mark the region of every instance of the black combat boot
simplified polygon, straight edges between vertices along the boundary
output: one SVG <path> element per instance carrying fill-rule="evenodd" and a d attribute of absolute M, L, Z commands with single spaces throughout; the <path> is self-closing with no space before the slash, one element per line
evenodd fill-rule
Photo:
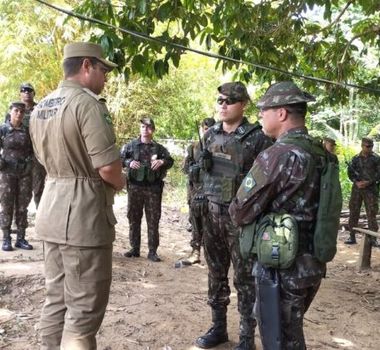
<path fill-rule="evenodd" d="M 18 229 L 17 234 L 17 239 L 15 245 L 15 247 L 22 249 L 28 250 L 32 250 L 33 248 L 33 246 L 29 244 L 27 240 L 25 240 L 25 229 Z"/>
<path fill-rule="evenodd" d="M 124 256 L 129 258 L 132 257 L 140 257 L 140 252 L 139 248 L 133 248 L 131 249 L 125 253 L 124 252 Z"/>
<path fill-rule="evenodd" d="M 356 243 L 355 233 L 351 232 L 350 233 L 350 237 L 346 240 L 345 240 L 344 244 L 353 245 L 351 244 L 356 244 L 357 242 Z"/>
<path fill-rule="evenodd" d="M 241 316 L 240 323 L 240 327 L 239 344 L 233 349 L 236 350 L 255 350 L 256 348 L 254 342 L 254 335 L 256 324 L 256 320 L 250 317 L 245 317 Z"/>
<path fill-rule="evenodd" d="M 11 243 L 11 233 L 10 229 L 3 229 L 3 239 L 2 250 L 5 251 L 12 251 L 13 249 Z"/>
<path fill-rule="evenodd" d="M 154 262 L 160 262 L 161 260 L 159 256 L 158 256 L 156 251 L 151 249 L 150 251 L 149 249 L 149 252 L 147 256 L 148 259 Z"/>
<path fill-rule="evenodd" d="M 227 326 L 226 318 L 227 306 L 220 306 L 217 308 L 212 308 L 212 320 L 213 324 L 211 328 L 202 336 L 196 339 L 196 345 L 201 348 L 205 349 L 212 348 L 220 344 L 224 343 L 228 341 Z"/>

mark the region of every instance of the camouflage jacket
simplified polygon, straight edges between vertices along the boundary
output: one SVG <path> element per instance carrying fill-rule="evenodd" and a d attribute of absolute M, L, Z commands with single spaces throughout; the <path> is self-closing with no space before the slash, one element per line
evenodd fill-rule
<path fill-rule="evenodd" d="M 212 153 L 212 168 L 204 175 L 204 191 L 209 200 L 216 203 L 228 205 L 236 193 L 243 179 L 251 167 L 258 154 L 272 144 L 272 140 L 263 133 L 261 125 L 257 122 L 252 124 L 244 117 L 239 127 L 233 133 L 226 133 L 221 122 L 217 123 L 207 131 L 204 137 L 204 147 Z"/>
<path fill-rule="evenodd" d="M 294 216 L 299 226 L 299 248 L 298 257 L 294 265 L 285 271 L 290 272 L 286 279 L 290 284 L 298 287 L 309 278 L 313 280 L 315 276 L 319 277 L 325 273 L 325 264 L 321 264 L 311 256 L 313 235 L 318 207 L 320 176 L 320 172 L 316 166 L 312 166 L 312 155 L 298 146 L 281 142 L 289 133 L 307 134 L 307 128 L 296 128 L 290 130 L 279 137 L 274 145 L 261 153 L 257 158 L 252 168 L 247 175 L 239 189 L 235 199 L 230 206 L 229 211 L 233 222 L 240 226 L 250 224 L 262 214 L 273 213 L 287 213 Z"/>
<path fill-rule="evenodd" d="M 174 162 L 167 149 L 160 144 L 152 140 L 152 142 L 147 144 L 142 142 L 140 137 L 133 140 L 127 144 L 123 145 L 120 153 L 123 166 L 127 169 L 130 184 L 143 185 L 161 185 L 163 179 L 166 175 L 167 170 L 171 168 Z M 140 162 L 143 167 L 145 167 L 145 172 L 146 172 L 141 181 L 130 175 L 131 171 L 130 164 L 133 160 Z M 164 164 L 159 169 L 154 172 L 155 174 L 153 181 L 148 181 L 147 176 L 147 171 L 152 174 L 150 167 L 152 159 L 160 159 L 164 160 Z"/>
<path fill-rule="evenodd" d="M 280 136 L 274 145 L 260 154 L 239 189 L 235 199 L 230 207 L 230 213 L 233 221 L 240 226 L 250 224 L 262 214 L 271 213 L 287 213 L 293 216 L 297 221 L 304 237 L 300 237 L 300 249 L 309 250 L 308 241 L 313 234 L 318 206 L 319 195 L 320 173 L 316 167 L 310 168 L 311 155 L 298 146 L 281 142 L 289 133 L 307 134 L 306 128 L 295 128 Z"/>
<path fill-rule="evenodd" d="M 377 190 L 376 185 L 380 180 L 380 156 L 373 152 L 367 157 L 363 156 L 361 152 L 358 155 L 354 156 L 348 168 L 348 175 L 351 181 L 354 182 L 362 180 L 366 180 L 371 182 L 367 189 Z"/>
<path fill-rule="evenodd" d="M 10 123 L 3 123 L 0 128 L 0 141 L 1 157 L 3 164 L 2 170 L 7 172 L 20 173 L 30 172 L 33 153 L 32 145 L 28 129 L 23 125 L 19 128 L 13 128 Z"/>

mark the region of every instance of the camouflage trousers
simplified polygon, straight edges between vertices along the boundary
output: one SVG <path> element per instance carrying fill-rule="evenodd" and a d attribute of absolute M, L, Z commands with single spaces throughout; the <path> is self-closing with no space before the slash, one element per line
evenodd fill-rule
<path fill-rule="evenodd" d="M 112 245 L 96 247 L 79 247 L 53 243 L 44 241 L 44 247 L 46 290 L 46 300 L 42 309 L 39 327 L 41 338 L 41 350 L 69 350 L 73 349 L 88 350 L 96 350 L 96 334 L 99 329 L 103 319 L 108 301 L 112 275 Z"/>
<path fill-rule="evenodd" d="M 202 240 L 204 228 L 206 224 L 205 221 L 207 217 L 208 205 L 207 198 L 203 197 L 198 197 L 192 199 L 189 206 L 190 212 L 190 222 L 192 226 L 192 237 L 190 243 L 190 245 L 193 249 L 200 250 L 202 244 Z"/>
<path fill-rule="evenodd" d="M 368 223 L 368 229 L 377 232 L 378 230 L 378 225 L 376 217 L 378 213 L 378 196 L 377 189 L 372 188 L 366 189 L 359 189 L 355 186 L 352 186 L 351 196 L 349 204 L 350 215 L 348 224 L 352 233 L 352 228 L 357 226 L 359 220 L 360 212 L 361 207 L 363 202 L 364 202 Z"/>
<path fill-rule="evenodd" d="M 282 345 L 282 349 L 287 350 L 302 350 L 306 349 L 306 346 L 303 329 L 303 323 L 304 315 L 311 304 L 321 284 L 321 279 L 314 282 L 311 286 L 301 289 L 290 289 L 282 284 L 280 292 L 281 298 L 281 323 Z"/>
<path fill-rule="evenodd" d="M 34 201 L 37 208 L 38 207 L 44 188 L 46 175 L 46 171 L 44 167 L 34 158 L 33 163 L 32 176 L 33 182 L 32 186 L 33 190 Z"/>
<path fill-rule="evenodd" d="M 27 216 L 27 209 L 32 197 L 32 178 L 31 174 L 19 175 L 7 172 L 0 172 L 0 228 L 4 230 L 9 230 L 12 224 L 13 216 L 15 216 L 15 222 L 18 229 L 26 229 L 28 225 Z"/>
<path fill-rule="evenodd" d="M 141 245 L 141 223 L 144 210 L 145 208 L 145 215 L 147 224 L 148 242 L 148 249 L 156 251 L 159 245 L 159 223 L 161 216 L 162 186 L 141 186 L 130 184 L 128 187 L 128 199 L 127 216 L 129 220 L 129 238 L 131 247 L 139 250 Z"/>
<path fill-rule="evenodd" d="M 227 206 L 209 202 L 208 209 L 209 213 L 206 222 L 206 227 L 203 238 L 204 252 L 208 267 L 208 304 L 213 308 L 217 308 L 221 306 L 227 306 L 230 302 L 230 295 L 231 291 L 229 286 L 228 273 L 231 263 L 231 261 L 234 269 L 234 275 L 233 279 L 234 285 L 237 291 L 238 309 L 242 317 L 247 318 L 251 318 L 255 297 L 255 281 L 252 275 L 253 259 L 245 261 L 241 257 L 238 237 L 240 229 L 233 224 L 229 215 Z"/>

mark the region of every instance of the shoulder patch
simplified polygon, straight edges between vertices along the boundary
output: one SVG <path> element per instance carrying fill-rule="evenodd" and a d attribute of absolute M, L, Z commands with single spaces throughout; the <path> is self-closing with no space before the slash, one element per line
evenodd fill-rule
<path fill-rule="evenodd" d="M 248 173 L 243 182 L 242 186 L 245 191 L 245 192 L 249 192 L 253 188 L 255 187 L 257 183 L 256 182 L 252 175 L 249 173 Z"/>

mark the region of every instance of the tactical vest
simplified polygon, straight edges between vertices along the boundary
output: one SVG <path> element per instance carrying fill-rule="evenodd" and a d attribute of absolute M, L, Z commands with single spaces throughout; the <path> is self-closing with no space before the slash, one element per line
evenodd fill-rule
<path fill-rule="evenodd" d="M 256 130 L 261 128 L 259 123 L 250 124 L 246 123 L 237 128 L 234 136 L 228 138 L 227 142 L 225 142 L 225 137 L 222 131 L 222 123 L 217 123 L 211 130 L 209 137 L 213 137 L 214 139 L 207 148 L 212 154 L 212 170 L 204 174 L 204 192 L 210 201 L 222 204 L 229 204 L 236 193 L 245 175 L 243 172 L 244 163 L 243 154 L 243 142 L 247 136 Z"/>
<path fill-rule="evenodd" d="M 142 161 L 140 158 L 140 142 L 138 139 L 132 140 L 133 160 L 140 161 L 141 165 L 139 169 L 135 169 L 129 168 L 128 171 L 128 179 L 133 180 L 139 182 L 146 182 L 151 184 L 159 181 L 163 179 L 165 175 L 165 171 L 161 168 L 155 171 L 151 170 L 151 161 Z M 157 143 L 153 142 L 151 149 L 151 160 L 154 156 L 158 158 L 158 147 Z"/>

